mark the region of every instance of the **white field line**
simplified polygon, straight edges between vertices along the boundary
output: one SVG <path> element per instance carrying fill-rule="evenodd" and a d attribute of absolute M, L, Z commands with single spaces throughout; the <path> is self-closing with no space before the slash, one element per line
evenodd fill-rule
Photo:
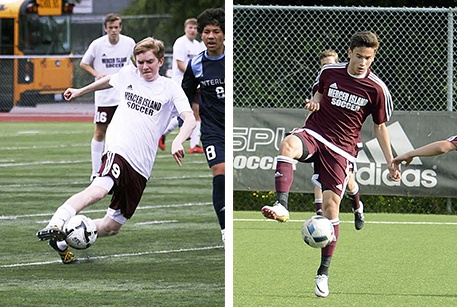
<path fill-rule="evenodd" d="M 90 160 L 63 160 L 59 161 L 44 161 L 24 162 L 16 162 L 4 163 L 0 164 L 0 167 L 12 167 L 25 166 L 46 165 L 68 164 L 70 164 L 90 163 Z"/>
<path fill-rule="evenodd" d="M 392 221 L 369 221 L 365 220 L 365 223 L 372 224 L 387 224 L 408 225 L 457 225 L 457 222 L 404 222 L 396 221 L 398 222 Z M 278 223 L 277 221 L 269 219 L 238 219 L 234 218 L 233 221 L 238 222 L 273 222 Z M 290 220 L 287 222 L 298 223 L 304 223 L 305 220 Z M 353 223 L 353 221 L 344 221 L 342 220 L 339 222 L 344 223 Z"/>
<path fill-rule="evenodd" d="M 86 143 L 82 144 L 72 144 L 68 145 L 68 144 L 55 145 L 49 146 L 50 145 L 44 146 L 40 146 L 36 145 L 30 146 L 21 146 L 5 147 L 1 147 L 0 145 L 0 150 L 10 150 L 12 151 L 17 150 L 21 150 L 21 151 L 25 150 L 44 149 L 64 148 L 73 147 L 85 147 L 90 146 Z"/>
<path fill-rule="evenodd" d="M 88 185 L 88 181 L 76 181 L 72 182 L 67 182 L 47 184 L 6 184 L 0 185 L 0 190 L 3 188 L 16 188 L 39 187 L 49 187 L 68 186 L 85 184 Z M 172 180 L 189 179 L 212 178 L 212 175 L 209 173 L 205 175 L 191 176 L 179 176 L 157 177 L 153 177 L 150 179 L 152 183 L 151 182 L 152 186 L 156 180 Z"/>
<path fill-rule="evenodd" d="M 178 223 L 178 220 L 158 220 L 156 221 L 140 222 L 134 223 L 134 225 L 146 225 L 159 224 L 174 223 Z"/>
<path fill-rule="evenodd" d="M 86 163 L 90 163 L 90 160 L 70 160 L 48 161 L 44 161 L 22 162 L 18 162 L 11 160 L 5 161 L 1 161 L 0 159 L 0 162 L 8 162 L 6 163 L 0 163 L 0 167 L 8 167 L 29 166 L 42 165 L 65 164 L 73 164 Z M 203 160 L 197 160 L 191 161 L 187 160 L 183 161 L 183 163 L 190 164 L 207 164 L 206 160 L 202 159 Z M 169 158 L 171 157 L 171 155 L 159 154 L 156 156 L 156 160 L 160 159 Z"/>
<path fill-rule="evenodd" d="M 172 204 L 167 205 L 147 206 L 140 206 L 135 210 L 141 210 L 158 209 L 178 207 L 204 206 L 207 206 L 213 204 L 210 202 L 206 202 L 202 203 L 194 203 Z M 5 216 L 1 215 L 0 220 L 13 220 L 22 218 L 37 217 L 48 216 L 52 216 L 54 212 L 46 212 L 48 213 L 28 214 L 19 215 L 11 216 Z M 80 212 L 81 214 L 90 213 L 95 213 L 106 212 L 106 209 L 99 209 L 95 210 L 84 210 Z"/>
<path fill-rule="evenodd" d="M 134 253 L 118 254 L 108 255 L 102 256 L 98 256 L 83 258 L 79 258 L 82 262 L 94 260 L 98 259 L 119 258 L 123 258 L 141 256 L 147 255 L 162 254 L 180 253 L 187 252 L 201 251 L 205 250 L 220 249 L 224 246 L 206 246 L 208 247 L 192 248 L 172 250 L 164 250 L 145 252 Z M 45 265 L 55 263 L 60 263 L 62 260 L 54 260 L 52 261 L 36 262 L 20 263 L 1 265 L 0 264 L 0 268 L 10 268 L 17 267 L 32 266 Z"/>
<path fill-rule="evenodd" d="M 26 135 L 36 135 L 38 134 L 43 136 L 44 135 L 86 135 L 91 133 L 90 130 L 86 131 L 84 130 L 64 131 L 55 131 L 53 132 L 37 130 L 24 130 L 16 132 L 1 135 L 5 137 L 10 137 Z M 0 149 L 2 148 L 1 146 Z"/>

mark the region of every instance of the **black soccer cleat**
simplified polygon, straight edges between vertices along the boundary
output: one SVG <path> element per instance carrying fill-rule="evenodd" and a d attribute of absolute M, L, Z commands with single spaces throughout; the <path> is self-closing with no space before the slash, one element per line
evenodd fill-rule
<path fill-rule="evenodd" d="M 35 235 L 41 240 L 49 240 L 53 239 L 58 241 L 61 240 L 65 240 L 67 236 L 65 232 L 61 230 L 58 226 L 50 226 L 38 231 Z"/>

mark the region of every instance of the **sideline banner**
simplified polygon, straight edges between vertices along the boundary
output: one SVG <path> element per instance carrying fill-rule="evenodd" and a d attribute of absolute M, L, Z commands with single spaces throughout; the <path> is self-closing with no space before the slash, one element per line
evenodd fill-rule
<path fill-rule="evenodd" d="M 307 111 L 298 109 L 254 109 L 234 108 L 233 125 L 233 146 L 234 190 L 269 191 L 274 191 L 274 185 L 275 159 L 278 153 L 280 142 L 288 131 L 303 124 Z M 440 156 L 415 158 L 407 168 L 402 165 L 402 180 L 397 183 L 388 180 L 388 172 L 383 154 L 374 135 L 372 122 L 370 117 L 365 123 L 361 132 L 363 147 L 358 154 L 356 179 L 363 194 L 374 195 L 395 195 L 457 197 L 457 152 L 451 152 Z M 412 112 L 396 111 L 387 124 L 394 156 L 435 141 L 442 140 L 457 134 L 457 112 Z M 291 192 L 313 193 L 313 186 L 310 180 L 313 170 L 310 163 L 297 163 Z"/>

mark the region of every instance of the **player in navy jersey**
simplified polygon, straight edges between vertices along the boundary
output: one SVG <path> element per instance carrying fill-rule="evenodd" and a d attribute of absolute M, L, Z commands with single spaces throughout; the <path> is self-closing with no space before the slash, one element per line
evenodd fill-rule
<path fill-rule="evenodd" d="M 393 163 L 399 166 L 403 161 L 406 162 L 406 167 L 410 164 L 414 157 L 426 157 L 439 155 L 447 153 L 451 151 L 457 150 L 457 135 L 453 136 L 448 138 L 449 139 L 433 142 L 431 143 L 410 151 L 400 155 L 394 158 Z"/>
<path fill-rule="evenodd" d="M 296 129 L 281 142 L 277 162 L 275 176 L 275 185 L 278 201 L 272 206 L 264 206 L 261 211 L 265 217 L 283 222 L 289 220 L 288 197 L 293 180 L 293 166 L 298 162 L 314 162 L 314 167 L 323 191 L 323 215 L 331 221 L 334 227 L 335 237 L 331 243 L 321 250 L 321 262 L 316 278 L 315 294 L 320 297 L 329 296 L 328 275 L 330 263 L 334 253 L 339 233 L 339 206 L 356 159 L 357 151 L 356 143 L 360 136 L 360 130 L 367 117 L 371 115 L 374 123 L 374 132 L 385 158 L 391 180 L 400 181 L 399 166 L 392 163 L 393 158 L 390 144 L 390 140 L 385 123 L 389 120 L 393 109 L 390 93 L 385 85 L 370 69 L 379 45 L 376 35 L 371 32 L 358 32 L 351 37 L 348 53 L 349 62 L 325 65 L 318 76 L 318 88 L 312 100 L 306 100 L 305 108 L 312 111 L 304 126 Z"/>
<path fill-rule="evenodd" d="M 354 215 L 354 223 L 356 230 L 362 229 L 364 225 L 364 221 L 363 204 L 360 199 L 359 186 L 355 179 L 354 171 L 352 172 L 349 178 L 347 185 L 346 191 L 349 198 L 351 202 L 352 208 Z M 319 57 L 319 62 L 321 70 L 324 65 L 339 63 L 338 62 L 338 54 L 334 50 L 329 49 L 322 51 Z M 322 215 L 322 190 L 319 181 L 314 179 L 318 176 L 313 174 L 312 179 L 314 186 L 315 206 L 316 210 L 316 214 Z M 318 79 L 312 88 L 312 95 L 314 96 L 318 89 L 319 81 L 318 83 Z M 358 148 L 362 148 L 363 145 L 360 138 L 357 143 Z"/>
<path fill-rule="evenodd" d="M 212 8 L 204 11 L 197 17 L 198 30 L 205 45 L 206 50 L 197 55 L 189 62 L 182 81 L 182 86 L 190 102 L 193 101 L 198 85 L 200 85 L 201 100 L 199 110 L 201 121 L 201 139 L 207 161 L 212 173 L 213 179 L 213 196 L 212 194 L 213 205 L 217 215 L 221 230 L 223 243 L 225 240 L 225 47 L 224 43 L 225 37 L 225 13 L 223 9 L 219 8 Z"/>

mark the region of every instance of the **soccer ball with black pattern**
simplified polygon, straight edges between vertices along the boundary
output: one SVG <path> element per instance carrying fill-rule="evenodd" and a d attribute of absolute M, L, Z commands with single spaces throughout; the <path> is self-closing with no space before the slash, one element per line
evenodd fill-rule
<path fill-rule="evenodd" d="M 334 229 L 332 224 L 328 218 L 321 216 L 317 215 L 313 216 L 305 221 L 302 227 L 302 237 L 305 243 L 314 248 L 322 248 L 326 247 L 329 243 L 333 241 L 334 237 Z"/>
<path fill-rule="evenodd" d="M 75 215 L 64 225 L 63 229 L 67 236 L 66 241 L 68 245 L 76 249 L 86 249 L 93 245 L 97 238 L 97 229 L 95 224 L 93 220 L 86 216 L 82 215 Z"/>

